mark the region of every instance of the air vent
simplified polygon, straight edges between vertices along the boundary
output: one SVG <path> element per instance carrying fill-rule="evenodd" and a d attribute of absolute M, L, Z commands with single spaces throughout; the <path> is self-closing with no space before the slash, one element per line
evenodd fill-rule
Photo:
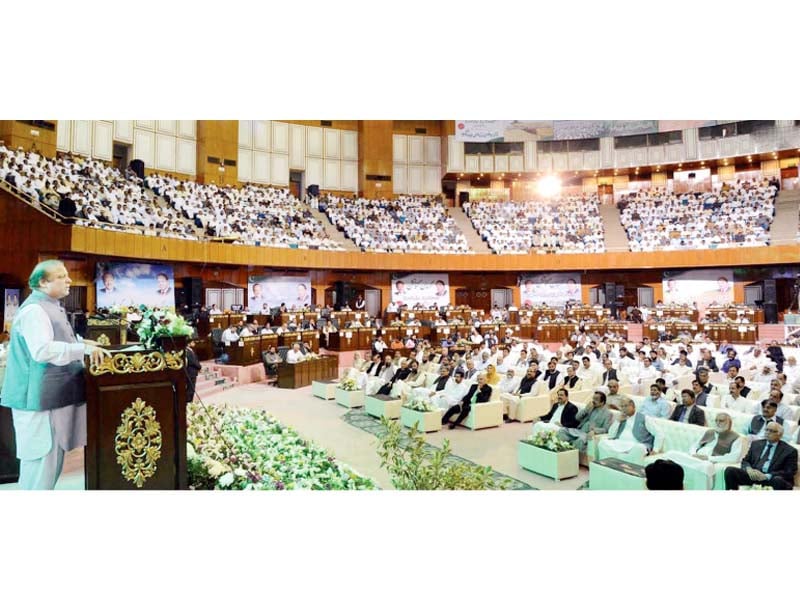
<path fill-rule="evenodd" d="M 332 121 L 328 120 L 321 120 L 319 124 L 323 127 L 332 127 Z"/>
<path fill-rule="evenodd" d="M 425 134 L 427 133 L 427 129 L 425 128 L 415 128 L 415 133 L 418 134 Z"/>
<path fill-rule="evenodd" d="M 220 162 L 220 158 L 212 156 L 208 156 L 207 158 L 207 162 L 213 164 L 219 164 Z"/>
<path fill-rule="evenodd" d="M 366 174 L 366 181 L 374 181 L 389 182 L 392 180 L 391 176 L 386 175 Z"/>
<path fill-rule="evenodd" d="M 223 159 L 224 165 L 227 166 L 236 167 L 237 163 L 237 161 L 236 160 L 228 159 Z"/>

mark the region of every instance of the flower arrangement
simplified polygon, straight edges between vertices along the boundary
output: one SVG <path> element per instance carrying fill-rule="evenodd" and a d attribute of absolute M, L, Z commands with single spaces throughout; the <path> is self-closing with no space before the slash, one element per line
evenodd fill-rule
<path fill-rule="evenodd" d="M 347 391 L 356 391 L 360 389 L 356 380 L 352 378 L 345 378 L 339 383 L 338 388 Z"/>
<path fill-rule="evenodd" d="M 405 408 L 419 412 L 434 412 L 439 410 L 434 404 L 429 401 L 425 399 L 411 399 L 403 405 Z"/>
<path fill-rule="evenodd" d="M 193 332 L 192 327 L 188 325 L 183 317 L 171 311 L 160 309 L 148 309 L 142 305 L 142 318 L 136 330 L 140 340 L 146 348 L 153 348 L 155 338 L 163 336 L 165 337 L 190 336 Z"/>
<path fill-rule="evenodd" d="M 200 406 L 190 403 L 187 407 L 187 457 L 190 487 L 194 489 L 283 490 L 301 489 L 312 490 L 367 490 L 378 489 L 373 481 L 358 474 L 347 466 L 339 462 L 324 449 L 303 439 L 293 429 L 283 425 L 263 410 L 230 407 L 223 405 Z"/>
<path fill-rule="evenodd" d="M 550 430 L 546 430 L 530 436 L 530 437 L 523 441 L 538 447 L 555 452 L 561 452 L 574 449 L 574 446 L 569 442 L 559 439 L 556 431 Z"/>
<path fill-rule="evenodd" d="M 754 484 L 749 487 L 750 491 L 774 491 L 773 487 L 758 484 Z"/>

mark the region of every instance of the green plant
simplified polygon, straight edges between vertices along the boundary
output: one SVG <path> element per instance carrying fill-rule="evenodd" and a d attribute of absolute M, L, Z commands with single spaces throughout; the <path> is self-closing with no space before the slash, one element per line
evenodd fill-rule
<path fill-rule="evenodd" d="M 136 329 L 139 339 L 146 348 L 153 348 L 155 338 L 162 336 L 168 337 L 183 336 L 190 336 L 193 332 L 192 327 L 188 325 L 183 317 L 176 314 L 172 311 L 159 309 L 144 309 L 142 319 Z"/>
<path fill-rule="evenodd" d="M 424 435 L 418 431 L 416 424 L 404 436 L 402 427 L 399 422 L 387 420 L 384 416 L 381 421 L 387 431 L 379 437 L 378 455 L 382 461 L 381 466 L 387 469 L 394 487 L 399 490 L 484 490 L 507 489 L 507 483 L 493 480 L 491 468 L 464 462 L 452 460 L 449 440 L 445 439 L 442 448 L 434 448 L 425 443 Z"/>
<path fill-rule="evenodd" d="M 522 441 L 547 450 L 557 452 L 567 451 L 574 449 L 574 446 L 570 443 L 564 440 L 559 439 L 556 431 L 550 430 L 544 430 Z"/>

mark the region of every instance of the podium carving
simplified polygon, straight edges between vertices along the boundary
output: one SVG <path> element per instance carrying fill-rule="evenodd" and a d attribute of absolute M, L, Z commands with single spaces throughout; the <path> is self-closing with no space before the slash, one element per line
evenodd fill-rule
<path fill-rule="evenodd" d="M 85 458 L 86 489 L 187 489 L 186 451 L 186 384 L 183 351 L 171 352 L 150 351 L 139 352 L 114 351 L 98 366 L 87 366 L 87 442 Z"/>

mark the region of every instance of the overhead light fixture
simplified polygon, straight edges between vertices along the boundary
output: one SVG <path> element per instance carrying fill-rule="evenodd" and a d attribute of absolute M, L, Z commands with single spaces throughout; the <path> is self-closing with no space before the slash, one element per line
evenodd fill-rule
<path fill-rule="evenodd" d="M 539 194 L 545 197 L 552 197 L 557 195 L 561 189 L 561 181 L 557 176 L 551 175 L 542 178 L 538 183 L 537 188 Z"/>

